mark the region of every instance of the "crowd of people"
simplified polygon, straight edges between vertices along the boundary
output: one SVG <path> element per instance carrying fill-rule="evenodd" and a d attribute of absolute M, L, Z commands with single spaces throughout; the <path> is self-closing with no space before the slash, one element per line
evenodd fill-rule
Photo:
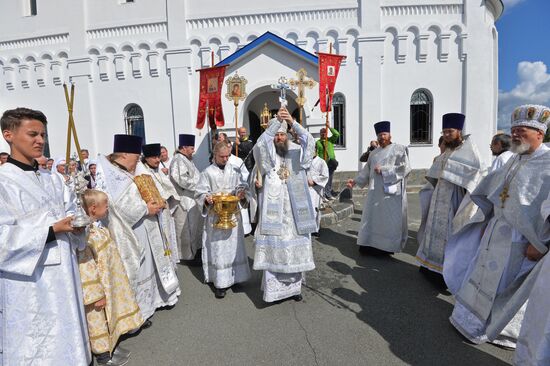
<path fill-rule="evenodd" d="M 500 133 L 493 137 L 490 148 L 495 158 L 489 170 L 483 167 L 478 150 L 470 136 L 463 133 L 466 118 L 463 114 L 451 113 L 443 115 L 441 137 L 439 141 L 440 153 L 426 173 L 427 184 L 420 190 L 421 223 L 417 236 L 419 246 L 416 256 L 422 273 L 442 290 L 448 290 L 454 295 L 455 303 L 449 322 L 469 341 L 476 344 L 488 342 L 510 349 L 516 349 L 515 360 L 516 365 L 550 365 L 550 307 L 548 301 L 550 259 L 544 259 L 550 243 L 550 177 L 548 167 L 550 163 L 550 148 L 543 142 L 550 119 L 550 108 L 536 105 L 524 105 L 515 109 L 511 118 L 511 135 Z M 383 121 L 374 125 L 378 140 L 362 157 L 367 163 L 355 178 L 348 181 L 349 188 L 357 185 L 368 188 L 357 242 L 361 253 L 372 255 L 387 255 L 402 251 L 407 239 L 407 211 L 406 178 L 411 170 L 406 146 L 391 143 L 390 122 Z"/>
<path fill-rule="evenodd" d="M 232 144 L 224 133 L 213 134 L 212 164 L 201 172 L 194 163 L 195 135 L 179 134 L 178 149 L 172 157 L 160 143 L 143 144 L 140 136 L 114 135 L 112 153 L 91 159 L 87 150 L 81 150 L 80 161 L 65 158 L 49 159 L 44 156 L 46 116 L 39 111 L 18 108 L 6 111 L 0 119 L 3 136 L 10 146 L 10 153 L 1 155 L 3 162 L 0 168 L 0 235 L 3 245 L 0 260 L 0 315 L 3 325 L 2 358 L 6 364 L 27 364 L 37 360 L 42 364 L 89 365 L 92 353 L 98 365 L 125 365 L 131 353 L 119 346 L 121 337 L 151 326 L 154 311 L 175 305 L 181 292 L 177 275 L 177 263 L 202 262 L 205 282 L 211 284 L 215 297 L 222 299 L 233 285 L 249 280 L 252 274 L 243 238 L 255 229 L 254 269 L 263 272 L 261 287 L 266 303 L 289 299 L 300 301 L 304 273 L 314 269 L 311 235 L 319 232 L 319 207 L 329 171 L 324 160 L 316 158 L 315 141 L 310 133 L 292 118 L 286 109 L 281 109 L 255 144 L 249 139 L 246 129 L 241 128 L 236 142 Z M 214 207 L 221 196 L 238 201 L 238 210 L 228 226 L 219 225 L 220 214 Z M 89 225 L 72 225 L 82 218 L 79 203 L 91 221 Z M 232 154 L 238 145 L 238 156 Z"/>
<path fill-rule="evenodd" d="M 191 261 L 202 263 L 205 283 L 211 284 L 214 296 L 222 300 L 233 285 L 250 280 L 252 270 L 262 271 L 261 290 L 265 302 L 300 301 L 305 272 L 315 269 L 311 237 L 319 234 L 321 205 L 339 194 L 332 189 L 332 180 L 338 164 L 334 147 L 340 135 L 336 129 L 322 130 L 318 141 L 306 130 L 282 107 L 255 144 L 241 127 L 233 144 L 224 133 L 213 133 L 211 164 L 201 172 L 194 163 L 195 135 L 179 134 L 177 150 L 172 156 L 161 143 L 144 144 L 139 136 L 114 135 L 112 153 L 91 159 L 87 150 L 82 150 L 81 161 L 44 158 L 46 116 L 39 111 L 21 108 L 5 111 L 0 120 L 3 136 L 10 146 L 10 153 L 0 153 L 0 240 L 0 319 L 3 325 L 2 357 L 5 364 L 27 364 L 37 360 L 42 364 L 89 365 L 93 356 L 99 365 L 125 365 L 131 354 L 119 345 L 122 336 L 150 327 L 155 310 L 175 305 L 181 293 L 176 266 Z M 490 342 L 516 350 L 517 365 L 544 365 L 550 362 L 550 308 L 548 300 L 550 261 L 544 257 L 550 242 L 550 204 L 549 149 L 543 142 L 550 116 L 549 107 L 527 105 L 516 108 L 512 116 L 511 135 L 497 134 L 489 144 L 495 159 L 489 170 L 483 167 L 478 150 L 469 135 L 463 134 L 466 117 L 456 112 L 443 115 L 440 151 L 426 175 L 427 183 L 420 191 L 422 220 L 417 237 L 419 245 L 417 256 L 422 274 L 454 295 L 456 302 L 449 321 L 472 343 Z M 407 241 L 407 177 L 411 171 L 407 146 L 392 142 L 390 121 L 381 121 L 374 125 L 377 138 L 360 160 L 366 163 L 355 178 L 346 182 L 350 189 L 356 185 L 368 188 L 357 241 L 362 255 L 390 255 L 402 251 Z M 225 199 L 238 203 L 231 221 L 222 223 L 218 203 Z M 246 235 L 254 235 L 254 262 L 250 269 L 245 243 Z M 81 212 L 79 203 L 91 221 L 86 225 L 72 225 Z"/>

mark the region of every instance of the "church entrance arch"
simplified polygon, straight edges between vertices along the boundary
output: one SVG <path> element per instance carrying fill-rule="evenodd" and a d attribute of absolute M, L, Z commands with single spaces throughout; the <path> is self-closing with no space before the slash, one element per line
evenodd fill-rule
<path fill-rule="evenodd" d="M 280 93 L 277 89 L 272 89 L 270 85 L 266 85 L 256 89 L 250 93 L 245 101 L 243 108 L 243 125 L 246 127 L 250 134 L 252 141 L 256 142 L 263 130 L 260 124 L 260 116 L 266 103 L 272 117 L 280 109 L 280 103 L 279 99 Z M 299 111 L 298 106 L 295 100 L 297 96 L 293 91 L 287 91 L 288 110 L 297 121 L 299 117 Z M 304 124 L 306 120 L 305 113 L 302 113 L 302 120 Z"/>

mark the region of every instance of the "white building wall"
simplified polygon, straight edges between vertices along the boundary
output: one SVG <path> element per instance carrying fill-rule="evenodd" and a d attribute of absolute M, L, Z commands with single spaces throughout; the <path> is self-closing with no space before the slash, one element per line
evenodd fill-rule
<path fill-rule="evenodd" d="M 50 122 L 48 129 L 52 155 L 64 154 L 67 114 L 61 84 L 70 81 L 76 82 L 75 118 L 82 146 L 90 149 L 92 153 L 111 151 L 112 134 L 125 132 L 123 109 L 129 103 L 139 104 L 144 111 L 147 142 L 159 141 L 173 149 L 177 133 L 199 133 L 194 129 L 198 99 L 198 68 L 211 66 L 210 51 L 215 52 L 217 63 L 268 30 L 310 52 L 327 51 L 332 42 L 335 52 L 346 55 L 336 87 L 346 97 L 346 147 L 337 150 L 341 170 L 356 170 L 359 166 L 357 158 L 374 137 L 373 124 L 380 120 L 392 120 L 394 142 L 410 145 L 409 101 L 414 90 L 425 87 L 433 96 L 433 144 L 428 146 L 409 146 L 413 168 L 427 168 L 438 151 L 435 145 L 439 136 L 441 116 L 449 111 L 467 113 L 466 131 L 472 133 L 488 163 L 490 155 L 486 146 L 496 128 L 497 66 L 497 45 L 494 18 L 502 12 L 500 0 L 489 0 L 481 4 L 474 0 L 346 0 L 335 2 L 327 0 L 302 0 L 298 2 L 284 2 L 234 0 L 228 8 L 216 0 L 187 1 L 183 0 L 138 0 L 130 4 L 119 0 L 42 0 L 38 2 L 38 15 L 23 18 L 23 0 L 4 0 L 0 6 L 0 110 L 26 105 L 46 112 Z M 228 68 L 228 76 L 237 71 L 249 80 L 248 91 L 253 97 L 281 76 L 293 77 L 301 66 L 317 81 L 316 67 L 283 49 L 268 45 Z M 309 102 L 305 112 L 309 129 L 316 134 L 325 121 L 318 108 L 310 111 L 318 97 L 316 88 L 305 92 Z M 225 124 L 232 132 L 234 112 L 232 102 L 224 101 Z M 239 125 L 248 125 L 247 105 L 257 105 L 246 99 L 239 109 Z M 206 145 L 201 141 L 206 135 L 206 129 L 199 135 L 200 153 L 206 156 Z M 2 140 L 0 150 L 7 149 Z"/>

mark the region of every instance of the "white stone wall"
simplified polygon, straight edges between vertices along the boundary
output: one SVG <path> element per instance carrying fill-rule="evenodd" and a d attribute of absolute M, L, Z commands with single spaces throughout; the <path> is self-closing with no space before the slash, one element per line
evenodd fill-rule
<path fill-rule="evenodd" d="M 327 51 L 332 42 L 335 52 L 346 55 L 336 87 L 346 98 L 346 147 L 337 151 L 341 170 L 356 170 L 359 166 L 356 159 L 374 137 L 373 124 L 382 119 L 392 120 L 394 142 L 410 145 L 409 103 L 412 93 L 419 88 L 428 89 L 433 96 L 433 143 L 439 138 L 441 115 L 448 112 L 463 112 L 467 114 L 466 130 L 473 135 L 488 163 L 491 156 L 486 146 L 496 128 L 496 100 L 498 92 L 497 34 L 493 19 L 502 12 L 500 0 L 488 0 L 485 7 L 474 0 L 345 0 L 336 2 L 325 0 L 303 0 L 296 2 L 257 0 L 232 0 L 230 8 L 215 0 L 190 1 L 186 0 L 136 0 L 132 3 L 116 0 L 42 0 L 38 2 L 38 15 L 23 18 L 23 0 L 4 0 L 0 6 L 0 111 L 22 105 L 43 110 L 50 120 L 48 128 L 52 155 L 64 154 L 67 114 L 61 84 L 71 81 L 76 83 L 75 118 L 82 146 L 89 148 L 92 154 L 111 151 L 112 134 L 125 132 L 123 113 L 127 104 L 136 103 L 144 110 L 147 142 L 160 142 L 173 149 L 177 133 L 198 133 L 194 128 L 198 98 L 198 68 L 210 66 L 212 50 L 217 62 L 268 31 L 310 52 Z M 269 44 L 254 51 L 228 68 L 228 76 L 235 71 L 247 78 L 249 98 L 239 106 L 239 125 L 249 126 L 247 108 L 254 108 L 259 115 L 257 95 L 269 93 L 269 86 L 281 76 L 294 77 L 297 70 L 302 67 L 317 81 L 316 66 L 277 46 Z M 318 97 L 317 88 L 305 92 L 310 104 L 305 107 L 305 117 L 312 133 L 316 133 L 325 121 L 318 108 L 311 110 Z M 427 168 L 438 151 L 436 145 L 409 147 L 413 168 Z M 224 101 L 227 132 L 232 135 L 234 111 L 232 102 Z M 204 162 L 207 156 L 207 145 L 201 141 L 207 133 L 204 129 L 199 137 L 200 160 Z M 0 150 L 7 149 L 2 140 Z"/>

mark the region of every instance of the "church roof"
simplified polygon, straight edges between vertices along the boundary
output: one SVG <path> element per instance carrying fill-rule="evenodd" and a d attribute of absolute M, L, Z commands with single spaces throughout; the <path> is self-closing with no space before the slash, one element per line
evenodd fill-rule
<path fill-rule="evenodd" d="M 274 34 L 270 32 L 267 32 L 262 35 L 219 62 L 216 66 L 228 65 L 243 57 L 259 47 L 267 43 L 272 43 L 283 48 L 284 48 L 300 57 L 304 58 L 312 63 L 317 64 L 318 62 L 318 57 Z"/>

